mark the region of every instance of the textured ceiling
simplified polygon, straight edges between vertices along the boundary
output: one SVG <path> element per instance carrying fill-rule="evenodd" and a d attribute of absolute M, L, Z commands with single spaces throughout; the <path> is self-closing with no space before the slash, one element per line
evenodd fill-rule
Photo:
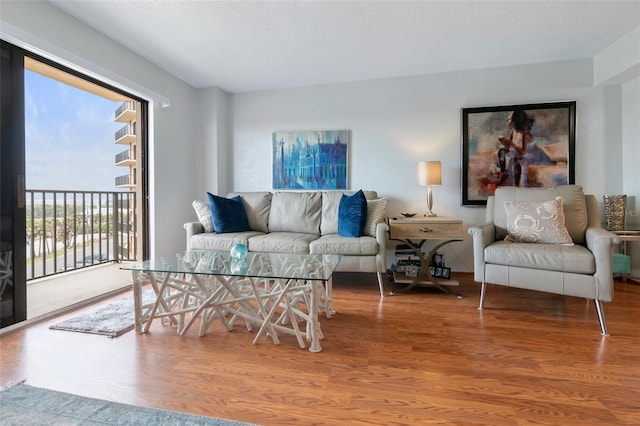
<path fill-rule="evenodd" d="M 640 25 L 640 1 L 368 1 L 83 1 L 51 0 L 51 3 L 196 88 L 217 86 L 229 92 L 239 92 L 342 82 L 583 58 L 590 58 L 626 33 Z"/>

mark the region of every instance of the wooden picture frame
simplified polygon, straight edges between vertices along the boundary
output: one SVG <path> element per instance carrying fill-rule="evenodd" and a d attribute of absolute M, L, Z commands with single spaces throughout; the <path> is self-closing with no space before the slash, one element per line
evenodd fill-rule
<path fill-rule="evenodd" d="M 576 101 L 469 108 L 462 108 L 462 205 L 475 206 L 486 205 L 486 200 L 501 186 L 550 187 L 575 183 L 575 155 Z"/>

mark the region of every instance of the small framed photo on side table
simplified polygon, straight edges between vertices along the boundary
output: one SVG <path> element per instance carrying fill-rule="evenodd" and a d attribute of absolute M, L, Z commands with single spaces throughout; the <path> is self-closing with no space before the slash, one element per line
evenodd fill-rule
<path fill-rule="evenodd" d="M 445 260 L 444 253 L 442 253 L 438 252 L 433 255 L 432 259 L 430 259 L 430 266 L 435 267 L 439 267 L 441 268 L 445 266 Z"/>
<path fill-rule="evenodd" d="M 450 279 L 450 276 L 451 268 L 443 267 L 441 273 L 441 277 L 444 279 Z"/>
<path fill-rule="evenodd" d="M 414 265 L 407 265 L 405 272 L 406 276 L 409 277 L 416 278 L 418 275 L 418 267 Z"/>

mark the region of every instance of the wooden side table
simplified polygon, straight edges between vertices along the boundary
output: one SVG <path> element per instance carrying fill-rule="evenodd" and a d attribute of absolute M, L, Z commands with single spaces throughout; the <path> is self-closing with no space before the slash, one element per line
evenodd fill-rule
<path fill-rule="evenodd" d="M 449 294 L 449 290 L 444 286 L 458 286 L 459 282 L 449 279 L 437 279 L 430 273 L 429 264 L 437 250 L 448 243 L 463 240 L 463 230 L 462 221 L 457 219 L 437 216 L 437 217 L 401 218 L 389 218 L 389 239 L 403 242 L 409 246 L 419 258 L 421 266 L 420 273 L 415 277 L 408 277 L 402 273 L 394 271 L 394 282 L 410 284 L 405 288 L 394 291 L 392 295 L 409 290 L 417 285 L 425 285 L 434 286 Z M 426 241 L 437 241 L 436 245 L 427 255 L 422 251 L 422 247 Z M 462 298 L 462 294 L 457 294 L 457 298 Z"/>

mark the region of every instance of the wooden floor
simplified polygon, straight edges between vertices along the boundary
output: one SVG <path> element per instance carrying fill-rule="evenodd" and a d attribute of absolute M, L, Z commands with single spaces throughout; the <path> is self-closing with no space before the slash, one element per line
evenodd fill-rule
<path fill-rule="evenodd" d="M 240 325 L 229 334 L 218 323 L 201 339 L 194 328 L 180 338 L 172 328 L 156 322 L 145 336 L 131 332 L 114 339 L 88 334 L 49 330 L 52 320 L 0 338 L 1 371 L 0 384 L 27 379 L 25 384 L 125 403 L 214 416 L 266 425 L 390 425 L 455 424 L 512 425 L 539 424 L 570 425 L 640 424 L 640 284 L 616 282 L 615 301 L 604 305 L 610 336 L 601 338 L 594 304 L 581 299 L 494 286 L 489 287 L 484 312 L 478 311 L 479 287 L 468 274 L 456 274 L 464 299 L 424 288 L 380 300 L 374 274 L 340 274 L 334 277 L 334 299 L 337 316 L 321 321 L 325 337 L 320 354 L 298 349 L 293 336 L 284 337 L 281 346 L 275 346 L 266 336 L 252 346 L 253 335 Z"/>

